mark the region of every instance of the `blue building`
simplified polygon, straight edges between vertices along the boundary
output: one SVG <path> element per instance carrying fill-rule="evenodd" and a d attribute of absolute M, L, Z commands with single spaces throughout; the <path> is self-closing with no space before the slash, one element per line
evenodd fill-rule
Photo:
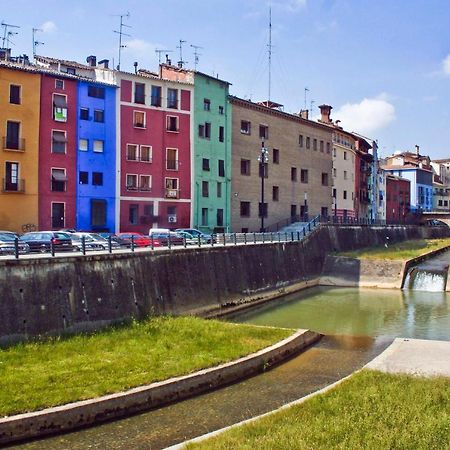
<path fill-rule="evenodd" d="M 116 86 L 80 80 L 78 84 L 78 117 L 77 122 L 78 130 L 77 173 L 78 178 L 77 189 L 77 230 L 106 231 L 115 232 L 116 165 Z"/>

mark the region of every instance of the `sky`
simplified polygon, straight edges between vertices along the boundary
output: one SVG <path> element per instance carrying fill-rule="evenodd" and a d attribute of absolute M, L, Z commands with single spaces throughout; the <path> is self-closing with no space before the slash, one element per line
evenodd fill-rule
<path fill-rule="evenodd" d="M 230 81 L 230 94 L 255 101 L 267 100 L 269 96 L 269 8 L 272 16 L 272 47 L 270 99 L 284 105 L 284 111 L 293 113 L 305 108 L 314 109 L 313 117 L 318 117 L 318 104 L 333 105 L 332 119 L 340 121 L 345 130 L 357 132 L 377 141 L 382 157 L 397 151 L 413 151 L 416 144 L 433 159 L 450 157 L 450 0 L 164 0 L 71 0 L 0 0 L 0 20 L 21 27 L 8 29 L 19 34 L 11 35 L 13 54 L 32 54 L 32 28 L 39 28 L 35 39 L 44 43 L 37 46 L 37 54 L 84 62 L 89 54 L 118 63 L 118 35 L 120 15 L 129 13 L 123 20 L 125 33 L 121 59 L 121 69 L 132 72 L 135 60 L 143 68 L 156 71 L 158 66 L 157 49 L 170 50 L 169 56 L 174 63 L 180 59 L 179 41 L 183 39 L 182 49 L 187 68 L 195 68 L 194 46 L 198 46 L 198 70 Z"/>

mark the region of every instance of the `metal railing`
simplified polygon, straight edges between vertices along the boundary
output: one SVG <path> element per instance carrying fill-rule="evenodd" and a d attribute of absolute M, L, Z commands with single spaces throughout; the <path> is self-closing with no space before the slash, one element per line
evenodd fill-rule
<path fill-rule="evenodd" d="M 25 180 L 23 179 L 16 179 L 14 182 L 10 179 L 3 179 L 2 182 L 2 191 L 5 192 L 9 192 L 24 193 L 25 191 Z"/>
<path fill-rule="evenodd" d="M 7 137 L 3 137 L 2 140 L 2 147 L 5 151 L 6 150 L 25 151 L 25 140 L 24 138 L 12 139 Z"/>

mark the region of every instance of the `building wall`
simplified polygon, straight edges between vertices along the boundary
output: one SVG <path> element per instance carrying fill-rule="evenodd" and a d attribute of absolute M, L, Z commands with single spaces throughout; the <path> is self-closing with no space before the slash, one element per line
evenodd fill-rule
<path fill-rule="evenodd" d="M 333 145 L 333 187 L 335 196 L 333 198 L 333 210 L 331 214 L 340 217 L 355 217 L 354 205 L 355 187 L 355 152 L 350 148 L 336 142 Z"/>
<path fill-rule="evenodd" d="M 401 179 L 388 176 L 386 178 L 386 223 L 396 223 L 404 221 L 410 209 L 409 198 L 410 200 L 410 181 L 405 179 Z"/>
<path fill-rule="evenodd" d="M 278 222 L 289 219 L 293 213 L 300 215 L 306 212 L 310 219 L 322 212 L 331 213 L 332 199 L 332 157 L 331 152 L 332 132 L 331 128 L 243 100 L 232 98 L 232 198 L 231 202 L 232 216 L 232 231 L 237 232 L 244 230 L 257 231 L 261 228 L 261 220 L 259 216 L 259 204 L 261 200 L 261 180 L 257 158 L 261 153 L 262 140 L 259 133 L 259 125 L 266 125 L 269 129 L 268 139 L 264 139 L 264 144 L 269 150 L 268 175 L 265 179 L 265 202 L 269 206 L 264 225 L 269 228 Z M 241 160 L 249 161 L 250 175 L 242 175 L 241 170 Z M 241 121 L 249 121 L 251 125 L 250 134 L 241 133 Z M 248 217 L 241 214 L 242 202 L 249 202 L 250 208 Z M 301 169 L 308 170 L 308 183 L 301 182 Z M 273 200 L 273 187 L 278 187 L 278 200 Z M 279 162 L 274 162 L 274 149 L 278 150 Z M 291 180 L 292 169 L 296 169 L 296 181 Z M 322 185 L 322 172 L 327 179 L 327 185 Z M 310 149 L 306 148 L 306 137 L 310 138 Z M 303 147 L 299 143 L 299 135 L 303 135 Z M 320 141 L 324 141 L 324 149 L 320 152 Z M 314 138 L 317 140 L 317 150 L 313 149 Z"/>
<path fill-rule="evenodd" d="M 40 135 L 39 142 L 39 230 L 46 230 L 57 229 L 65 227 L 72 228 L 76 226 L 76 192 L 77 186 L 76 163 L 77 133 L 77 81 L 43 74 L 41 80 L 41 94 L 40 105 L 41 117 L 39 131 Z M 55 121 L 54 106 L 54 93 L 65 96 L 67 104 L 67 121 Z M 61 192 L 52 190 L 52 169 L 64 169 L 66 176 L 65 190 Z M 60 131 L 65 133 L 66 141 L 65 153 L 57 153 L 53 151 L 53 131 Z M 52 212 L 53 203 L 60 203 L 64 205 L 64 214 L 63 219 L 60 224 L 53 223 Z M 57 88 L 56 81 L 63 83 L 63 89 Z"/>
<path fill-rule="evenodd" d="M 79 81 L 78 86 L 78 145 L 81 139 L 86 139 L 88 144 L 87 150 L 81 150 L 77 144 L 77 175 L 78 179 L 77 188 L 77 228 L 81 230 L 105 230 L 115 232 L 116 159 L 116 121 L 115 102 L 116 88 L 112 86 L 98 85 Z M 106 217 L 103 223 L 92 217 L 92 204 L 97 201 L 104 202 L 106 209 Z M 96 86 L 105 89 L 105 99 L 88 96 L 88 86 Z M 93 172 L 104 174 L 102 185 L 93 185 Z M 104 122 L 94 121 L 94 110 L 104 110 Z M 99 140 L 104 142 L 103 152 L 94 152 L 94 140 Z M 80 108 L 89 108 L 89 120 L 81 120 Z M 80 178 L 80 172 L 88 172 L 88 180 L 87 184 L 82 184 Z"/>
<path fill-rule="evenodd" d="M 231 162 L 231 109 L 228 99 L 228 83 L 197 73 L 195 77 L 193 138 L 194 144 L 194 151 L 193 221 L 194 227 L 206 232 L 212 232 L 216 229 L 229 231 L 231 219 L 230 214 Z M 203 126 L 208 122 L 211 126 L 211 136 L 207 138 L 200 135 L 199 126 Z M 203 196 L 202 187 L 203 182 L 208 183 L 208 196 Z M 219 173 L 219 160 L 224 166 L 224 173 L 222 177 Z M 223 128 L 223 141 L 219 141 L 219 127 Z M 218 221 L 218 210 L 222 211 L 223 222 Z M 203 159 L 209 161 L 209 169 L 203 167 Z M 219 193 L 218 182 L 221 186 Z M 209 104 L 204 102 L 209 99 Z"/>
<path fill-rule="evenodd" d="M 40 75 L 21 70 L 13 70 L 3 63 L 0 67 L 0 135 L 2 146 L 0 150 L 0 177 L 2 181 L 0 192 L 0 229 L 18 232 L 27 231 L 25 225 L 29 224 L 37 227 L 39 222 L 38 213 L 38 172 L 39 150 L 39 131 L 40 109 L 39 105 L 40 93 Z M 15 150 L 6 148 L 5 142 L 7 124 L 8 120 L 20 123 L 20 138 L 23 144 L 23 150 Z M 17 191 L 5 190 L 6 162 L 14 162 L 19 164 L 18 178 L 19 182 Z M 10 104 L 10 84 L 21 86 L 21 104 Z"/>

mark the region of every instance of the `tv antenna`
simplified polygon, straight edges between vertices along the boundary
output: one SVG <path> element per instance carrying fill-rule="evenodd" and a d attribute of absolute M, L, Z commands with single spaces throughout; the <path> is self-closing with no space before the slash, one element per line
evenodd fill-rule
<path fill-rule="evenodd" d="M 37 56 L 36 55 L 36 47 L 39 45 L 44 45 L 44 42 L 38 41 L 37 41 L 35 36 L 36 34 L 36 32 L 42 32 L 43 30 L 39 28 L 32 28 L 32 39 L 33 57 Z"/>
<path fill-rule="evenodd" d="M 155 49 L 155 53 L 159 54 L 158 55 L 158 63 L 161 64 L 161 56 L 163 53 L 166 54 L 173 52 L 172 50 L 159 49 Z"/>
<path fill-rule="evenodd" d="M 180 50 L 180 58 L 178 62 L 178 67 L 180 68 L 184 67 L 182 66 L 188 62 L 186 61 L 184 61 L 182 55 L 182 47 L 183 43 L 186 43 L 187 41 L 180 39 L 179 42 L 179 46 L 176 47 Z"/>
<path fill-rule="evenodd" d="M 271 8 L 269 8 L 269 34 L 268 55 L 268 100 L 270 103 L 271 91 L 271 70 L 272 50 L 273 46 L 272 45 L 272 31 L 271 12 Z"/>
<path fill-rule="evenodd" d="M 8 31 L 7 36 L 6 43 L 7 41 L 7 47 L 10 48 L 10 44 L 16 45 L 15 44 L 12 40 L 11 37 L 18 34 L 18 32 Z"/>
<path fill-rule="evenodd" d="M 307 87 L 305 87 L 304 90 L 304 109 L 306 112 L 307 108 L 307 92 L 309 92 L 309 88 Z"/>
<path fill-rule="evenodd" d="M 127 12 L 126 14 L 116 15 L 116 17 L 120 17 L 120 24 L 119 31 L 113 30 L 113 32 L 119 34 L 119 40 L 118 57 L 118 61 L 117 70 L 120 70 L 121 58 L 121 52 L 122 48 L 126 48 L 126 45 L 122 44 L 122 36 L 132 37 L 128 34 L 124 32 L 123 31 L 123 27 L 132 28 L 132 27 L 123 23 L 124 18 L 129 18 L 131 13 Z"/>
<path fill-rule="evenodd" d="M 203 48 L 203 47 L 191 44 L 190 47 L 194 48 L 194 68 L 195 72 L 197 70 L 197 66 L 199 62 L 199 57 L 202 54 L 198 53 L 198 50 Z"/>
<path fill-rule="evenodd" d="M 15 33 L 8 31 L 8 28 L 20 28 L 20 26 L 15 25 L 7 23 L 3 21 L 2 21 L 0 25 L 4 28 L 4 31 L 2 41 L 2 47 L 5 48 L 5 42 L 8 46 L 10 41 L 10 36 L 13 34 L 17 34 L 17 32 Z"/>

